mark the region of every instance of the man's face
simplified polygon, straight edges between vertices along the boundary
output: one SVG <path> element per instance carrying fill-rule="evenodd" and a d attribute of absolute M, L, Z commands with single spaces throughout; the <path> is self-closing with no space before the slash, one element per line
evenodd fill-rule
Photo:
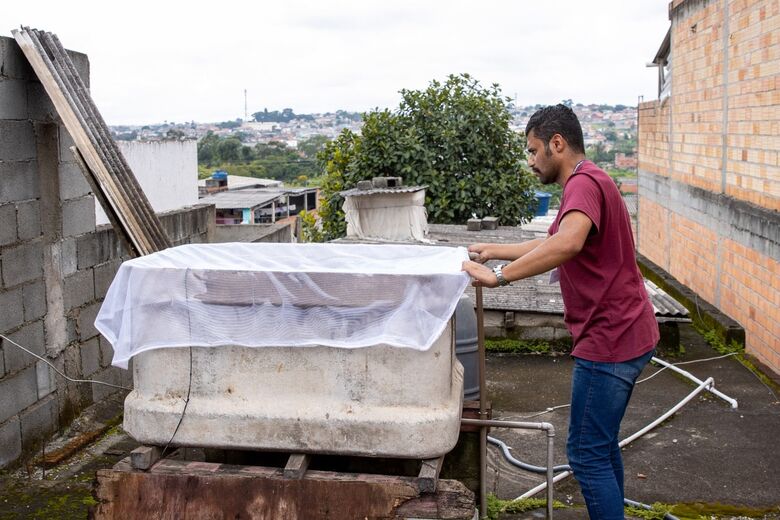
<path fill-rule="evenodd" d="M 529 166 L 539 179 L 541 183 L 545 185 L 555 183 L 558 177 L 558 165 L 549 147 L 540 139 L 536 137 L 532 129 L 527 136 L 527 161 Z"/>

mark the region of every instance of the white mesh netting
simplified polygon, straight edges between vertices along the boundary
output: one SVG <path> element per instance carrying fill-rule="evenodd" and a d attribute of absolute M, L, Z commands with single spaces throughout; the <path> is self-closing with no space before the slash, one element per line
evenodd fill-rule
<path fill-rule="evenodd" d="M 251 347 L 319 345 L 352 348 L 381 344 L 427 350 L 442 332 L 469 280 L 460 265 L 469 257 L 465 248 L 433 247 L 411 245 L 231 243 L 185 245 L 124 262 L 111 285 L 95 322 L 96 327 L 111 343 L 114 349 L 113 365 L 125 368 L 132 356 L 148 349 L 170 347 L 238 345 Z"/>

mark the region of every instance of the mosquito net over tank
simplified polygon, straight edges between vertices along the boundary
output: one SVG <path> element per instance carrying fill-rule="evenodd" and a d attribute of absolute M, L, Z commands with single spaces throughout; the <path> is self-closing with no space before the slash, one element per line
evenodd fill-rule
<path fill-rule="evenodd" d="M 382 344 L 426 351 L 443 331 L 469 281 L 460 266 L 468 257 L 467 249 L 407 245 L 244 243 L 184 245 L 124 262 L 111 285 L 96 320 L 95 326 L 111 343 L 114 349 L 113 365 L 126 368 L 131 356 L 150 349 L 173 347 L 236 345 L 250 347 L 283 346 L 323 346 L 354 348 Z"/>

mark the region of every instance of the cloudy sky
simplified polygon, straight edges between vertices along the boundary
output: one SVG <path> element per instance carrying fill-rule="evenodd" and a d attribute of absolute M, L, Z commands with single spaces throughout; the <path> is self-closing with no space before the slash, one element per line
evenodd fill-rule
<path fill-rule="evenodd" d="M 431 79 L 442 79 L 452 73 L 469 72 L 484 84 L 499 83 L 505 95 L 517 98 L 518 104 L 549 104 L 569 98 L 582 103 L 636 104 L 639 95 L 656 96 L 656 72 L 644 65 L 653 58 L 669 26 L 666 0 L 550 0 L 546 1 L 368 0 L 291 0 L 270 2 L 137 0 L 123 3 L 49 0 L 7 0 L 1 11 L 0 36 L 10 36 L 13 28 L 24 25 L 55 32 L 66 47 L 89 54 L 93 97 L 109 124 L 132 124 L 168 121 L 223 121 L 244 116 L 244 88 L 247 92 L 249 112 L 290 107 L 299 113 L 344 110 L 359 111 L 398 105 L 400 88 L 424 88 Z"/>

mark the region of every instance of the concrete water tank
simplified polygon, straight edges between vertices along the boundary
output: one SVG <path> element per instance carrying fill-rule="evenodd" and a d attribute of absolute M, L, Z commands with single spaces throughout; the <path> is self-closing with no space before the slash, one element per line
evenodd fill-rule
<path fill-rule="evenodd" d="M 448 326 L 427 352 L 381 345 L 355 349 L 320 347 L 242 347 L 192 348 L 190 401 L 172 445 L 187 446 L 408 458 L 432 458 L 449 452 L 455 445 L 459 435 L 463 390 L 463 368 L 456 358 L 453 326 Z M 124 428 L 134 439 L 144 444 L 163 445 L 168 443 L 180 419 L 190 383 L 190 348 L 168 348 L 142 352 L 133 359 L 134 388 L 125 401 Z"/>
<path fill-rule="evenodd" d="M 468 255 L 465 249 L 405 245 L 287 244 L 188 244 L 123 262 L 94 324 L 114 347 L 113 365 L 126 368 L 133 359 L 134 388 L 125 401 L 124 429 L 143 444 L 322 453 L 384 457 L 431 458 L 449 452 L 458 441 L 463 395 L 463 368 L 456 358 L 453 314 L 469 278 L 460 267 Z"/>

